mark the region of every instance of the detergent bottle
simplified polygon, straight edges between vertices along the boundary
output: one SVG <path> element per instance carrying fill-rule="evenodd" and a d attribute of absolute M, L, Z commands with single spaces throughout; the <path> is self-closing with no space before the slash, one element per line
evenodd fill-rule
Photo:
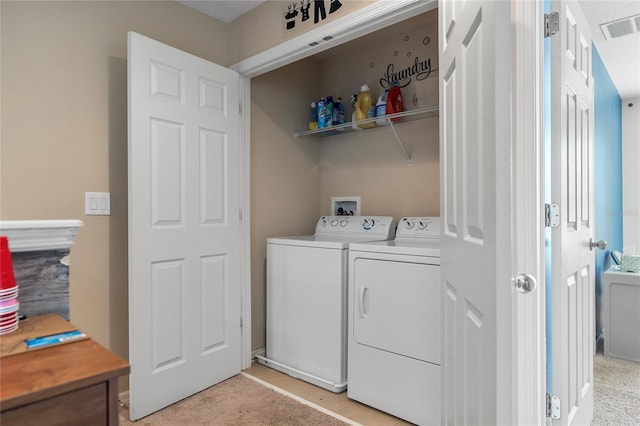
<path fill-rule="evenodd" d="M 344 124 L 345 120 L 345 116 L 344 105 L 343 106 L 341 97 L 338 97 L 336 101 L 334 102 L 333 119 L 333 125 L 335 125 Z"/>
<path fill-rule="evenodd" d="M 357 103 L 358 95 L 354 93 L 351 97 L 352 114 L 351 117 L 351 125 L 352 129 L 357 130 L 361 130 L 361 128 L 355 123 L 357 123 L 356 114 L 357 107 L 358 101 Z"/>
<path fill-rule="evenodd" d="M 325 121 L 326 127 L 328 127 L 332 126 L 333 122 L 334 110 L 334 105 L 333 97 L 331 96 L 327 96 L 326 101 L 326 117 Z"/>
<path fill-rule="evenodd" d="M 389 90 L 389 93 L 387 98 L 386 113 L 388 115 L 393 114 L 404 111 L 403 100 L 401 90 L 396 81 Z M 401 117 L 397 117 L 392 119 L 392 121 L 397 122 L 401 120 Z"/>
<path fill-rule="evenodd" d="M 309 123 L 309 130 L 316 130 L 318 127 L 318 110 L 316 102 L 312 102 L 311 105 L 312 112 L 311 115 L 312 120 Z"/>
<path fill-rule="evenodd" d="M 376 121 L 377 125 L 387 125 L 388 123 L 385 118 L 387 101 L 388 97 L 389 89 L 385 89 L 385 92 L 378 97 L 378 101 L 376 104 L 376 116 L 377 120 Z"/>
<path fill-rule="evenodd" d="M 321 98 L 319 102 L 317 103 L 318 123 L 318 128 L 322 129 L 323 128 L 327 127 L 327 123 L 326 121 L 327 117 L 327 113 L 326 102 L 324 98 Z"/>
<path fill-rule="evenodd" d="M 358 96 L 357 103 L 357 107 L 355 111 L 355 119 L 359 121 L 375 117 L 375 101 L 373 96 L 368 85 L 365 84 L 361 86 L 361 91 Z M 362 128 L 368 128 L 375 127 L 375 122 L 368 122 L 366 123 L 358 123 L 358 126 Z"/>

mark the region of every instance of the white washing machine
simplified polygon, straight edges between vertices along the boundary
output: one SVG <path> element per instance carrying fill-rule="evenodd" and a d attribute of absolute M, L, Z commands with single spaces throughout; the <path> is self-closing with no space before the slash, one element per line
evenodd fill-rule
<path fill-rule="evenodd" d="M 440 256 L 440 217 L 405 217 L 398 224 L 395 241 L 354 243 L 349 246 L 349 273 L 348 366 L 349 378 L 348 397 L 419 425 L 437 425 L 441 423 L 440 406 L 441 348 L 440 315 L 441 311 Z"/>
<path fill-rule="evenodd" d="M 392 217 L 374 216 L 322 216 L 317 223 L 314 235 L 295 237 L 271 238 L 267 239 L 266 354 L 257 358 L 260 363 L 316 385 L 337 393 L 344 391 L 347 385 L 347 338 L 348 244 L 357 241 L 390 240 L 395 235 L 395 222 Z"/>

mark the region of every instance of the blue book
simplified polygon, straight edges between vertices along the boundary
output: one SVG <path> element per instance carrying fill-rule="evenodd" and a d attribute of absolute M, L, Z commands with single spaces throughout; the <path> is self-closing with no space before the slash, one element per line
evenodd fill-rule
<path fill-rule="evenodd" d="M 81 339 L 87 337 L 86 334 L 78 330 L 70 331 L 44 336 L 33 338 L 26 339 L 25 342 L 28 349 L 32 349 L 66 342 Z"/>

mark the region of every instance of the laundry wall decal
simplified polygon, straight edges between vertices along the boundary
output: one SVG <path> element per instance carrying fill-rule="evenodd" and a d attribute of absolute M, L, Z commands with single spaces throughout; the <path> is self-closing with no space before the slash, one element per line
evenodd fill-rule
<path fill-rule="evenodd" d="M 311 15 L 313 13 L 313 24 L 317 24 L 336 12 L 341 8 L 342 4 L 339 0 L 329 0 L 329 8 L 326 7 L 327 0 L 301 0 L 287 4 L 287 8 L 284 14 L 284 19 L 287 31 L 295 28 L 298 21 L 302 24 L 310 23 Z M 313 8 L 311 7 L 313 3 Z"/>
<path fill-rule="evenodd" d="M 423 80 L 429 77 L 433 71 L 438 70 L 431 67 L 431 58 L 423 60 L 416 56 L 413 64 L 398 70 L 396 70 L 395 64 L 391 63 L 387 66 L 383 76 L 379 79 L 380 85 L 384 89 L 390 88 L 393 83 L 397 83 L 401 87 L 405 87 L 409 85 L 414 77 L 418 81 Z"/>

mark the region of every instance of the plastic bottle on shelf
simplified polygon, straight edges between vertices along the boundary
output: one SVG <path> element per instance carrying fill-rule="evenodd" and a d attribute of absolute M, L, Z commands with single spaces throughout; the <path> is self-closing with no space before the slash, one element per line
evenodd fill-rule
<path fill-rule="evenodd" d="M 357 130 L 361 130 L 361 129 L 357 124 L 356 115 L 358 95 L 354 93 L 351 97 L 351 105 L 353 110 L 352 112 L 351 119 L 351 123 L 352 129 Z"/>
<path fill-rule="evenodd" d="M 401 90 L 396 81 L 389 90 L 389 93 L 387 98 L 386 113 L 388 115 L 398 113 L 404 111 L 403 100 Z M 401 117 L 397 117 L 392 119 L 392 121 L 397 122 L 401 120 Z"/>
<path fill-rule="evenodd" d="M 357 121 L 365 120 L 366 119 L 375 117 L 375 103 L 373 95 L 368 85 L 365 84 L 361 86 L 361 91 L 358 96 L 357 103 L 357 107 L 355 111 L 355 117 Z M 358 123 L 358 126 L 362 128 L 368 128 L 375 127 L 375 122 L 371 122 L 363 123 Z"/>
<path fill-rule="evenodd" d="M 326 101 L 326 117 L 325 121 L 326 127 L 330 127 L 333 123 L 334 105 L 333 97 L 331 96 L 327 96 Z"/>
<path fill-rule="evenodd" d="M 341 97 L 338 97 L 336 101 L 334 102 L 333 117 L 333 125 L 335 125 L 344 124 L 345 120 L 345 115 L 344 106 L 342 103 Z"/>
<path fill-rule="evenodd" d="M 311 115 L 312 120 L 309 124 L 309 130 L 316 130 L 318 127 L 318 111 L 316 102 L 312 102 L 311 105 L 312 112 Z"/>
<path fill-rule="evenodd" d="M 376 104 L 376 115 L 377 120 L 376 121 L 377 125 L 387 125 L 388 123 L 384 117 L 386 113 L 386 108 L 389 90 L 390 89 L 385 89 L 385 92 L 378 97 L 378 101 Z"/>
<path fill-rule="evenodd" d="M 326 121 L 327 117 L 327 113 L 326 102 L 324 98 L 321 98 L 319 102 L 318 100 L 317 106 L 318 110 L 318 128 L 325 128 L 327 127 L 327 123 Z"/>

